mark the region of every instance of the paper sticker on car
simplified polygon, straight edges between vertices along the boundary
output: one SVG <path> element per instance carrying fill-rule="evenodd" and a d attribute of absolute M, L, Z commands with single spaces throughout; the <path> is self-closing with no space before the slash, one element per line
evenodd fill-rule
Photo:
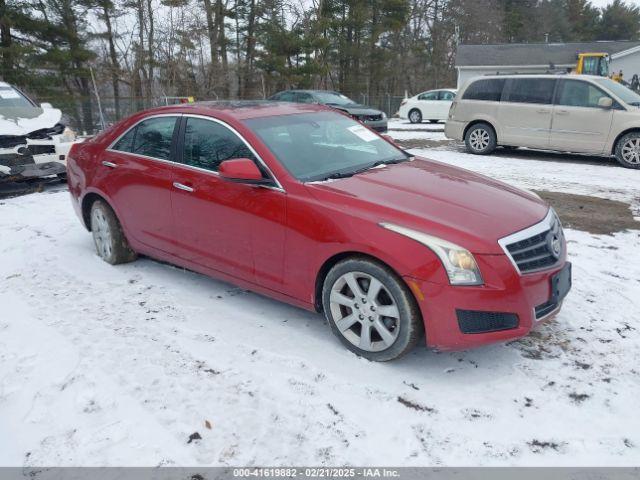
<path fill-rule="evenodd" d="M 348 128 L 349 131 L 364 141 L 370 142 L 380 138 L 370 130 L 364 126 L 360 125 L 356 125 Z"/>
<path fill-rule="evenodd" d="M 9 90 L 0 90 L 0 97 L 4 99 L 11 99 L 20 98 L 20 95 L 16 91 L 12 89 L 7 89 Z"/>

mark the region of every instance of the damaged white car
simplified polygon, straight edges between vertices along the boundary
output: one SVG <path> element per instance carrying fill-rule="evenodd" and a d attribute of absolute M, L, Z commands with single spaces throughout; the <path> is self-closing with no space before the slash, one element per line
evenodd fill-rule
<path fill-rule="evenodd" d="M 65 174 L 67 155 L 77 136 L 72 130 L 61 123 L 62 112 L 46 103 L 39 106 L 19 90 L 6 83 L 0 82 L 0 180 L 8 178 L 13 179 L 40 177 Z"/>

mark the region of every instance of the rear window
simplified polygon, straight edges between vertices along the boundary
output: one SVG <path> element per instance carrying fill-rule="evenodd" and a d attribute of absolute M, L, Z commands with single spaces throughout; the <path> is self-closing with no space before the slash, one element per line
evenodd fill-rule
<path fill-rule="evenodd" d="M 463 97 L 464 100 L 500 101 L 505 83 L 505 79 L 484 79 L 482 80 L 478 80 L 472 83 L 466 90 Z"/>
<path fill-rule="evenodd" d="M 553 103 L 553 96 L 556 83 L 556 79 L 540 78 L 520 78 L 508 80 L 506 91 L 502 101 L 520 103 L 549 104 Z"/>

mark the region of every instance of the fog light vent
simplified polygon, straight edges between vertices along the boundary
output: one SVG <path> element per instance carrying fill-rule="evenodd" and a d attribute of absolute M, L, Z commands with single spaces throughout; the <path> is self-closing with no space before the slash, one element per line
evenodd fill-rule
<path fill-rule="evenodd" d="M 456 310 L 459 328 L 464 334 L 475 334 L 493 332 L 517 328 L 519 323 L 518 316 L 512 313 L 493 312 L 464 310 Z"/>

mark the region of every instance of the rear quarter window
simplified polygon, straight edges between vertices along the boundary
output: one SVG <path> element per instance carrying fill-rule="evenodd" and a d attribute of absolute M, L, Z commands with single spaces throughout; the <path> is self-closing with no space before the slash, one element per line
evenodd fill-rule
<path fill-rule="evenodd" d="M 463 96 L 463 100 L 499 101 L 500 101 L 506 80 L 504 79 L 483 79 L 481 80 L 477 80 L 470 84 Z"/>

